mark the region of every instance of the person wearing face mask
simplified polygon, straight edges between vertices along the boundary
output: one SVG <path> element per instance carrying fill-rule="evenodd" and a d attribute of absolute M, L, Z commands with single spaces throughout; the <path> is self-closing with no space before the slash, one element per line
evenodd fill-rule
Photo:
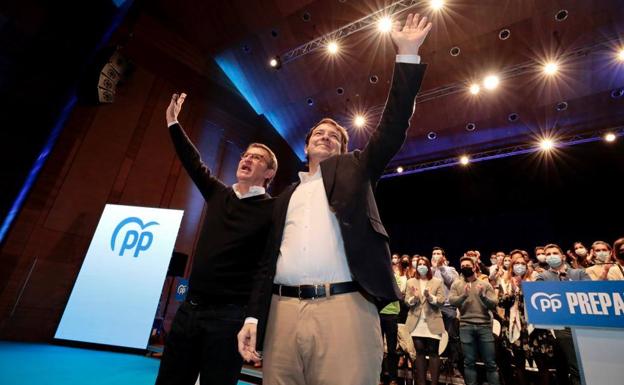
<path fill-rule="evenodd" d="M 454 281 L 458 279 L 459 275 L 457 271 L 454 267 L 448 265 L 446 258 L 445 250 L 439 246 L 432 249 L 431 268 L 433 276 L 443 282 L 444 293 L 446 300 L 440 307 L 445 329 L 448 332 L 449 340 L 446 353 L 448 357 L 449 373 L 457 369 L 458 373 L 463 373 L 463 360 L 459 338 L 459 324 L 457 318 L 457 308 L 449 303 L 448 298 L 450 289 Z"/>
<path fill-rule="evenodd" d="M 488 278 L 489 281 L 493 287 L 499 287 L 503 278 L 506 273 L 510 268 L 511 264 L 511 256 L 505 255 L 501 263 L 498 267 Z"/>
<path fill-rule="evenodd" d="M 494 337 L 492 330 L 492 318 L 491 313 L 495 310 L 498 300 L 493 288 L 487 281 L 477 280 L 475 273 L 476 268 L 472 259 L 468 257 L 462 257 L 460 263 L 462 278 L 456 280 L 451 287 L 449 301 L 452 305 L 457 306 L 460 312 L 460 339 L 462 344 L 464 357 L 464 380 L 467 385 L 477 385 L 477 379 L 476 362 L 479 355 L 485 364 L 487 381 L 491 385 L 499 385 L 500 381 L 497 370 Z"/>
<path fill-rule="evenodd" d="M 570 267 L 575 268 L 585 268 L 589 267 L 593 265 L 590 254 L 587 249 L 581 241 L 575 241 L 571 249 L 567 251 L 567 255 L 566 262 Z"/>
<path fill-rule="evenodd" d="M 536 281 L 574 281 L 591 280 L 588 274 L 582 269 L 569 268 L 564 262 L 562 249 L 557 244 L 548 244 L 544 249 L 549 269 L 539 274 Z M 579 369 L 570 328 L 566 328 L 562 330 L 555 330 L 555 336 L 557 340 L 557 344 L 561 351 L 566 361 L 570 383 L 574 385 L 580 384 L 580 376 Z"/>
<path fill-rule="evenodd" d="M 382 337 L 386 339 L 387 355 L 386 364 L 388 377 L 390 385 L 397 385 L 398 365 L 397 343 L 398 335 L 398 322 L 400 310 L 400 305 L 399 301 L 395 301 L 384 307 L 380 312 L 380 322 Z M 403 296 L 405 293 L 407 279 L 403 273 L 403 269 L 400 263 L 400 259 L 398 254 L 393 254 L 391 258 L 393 272 L 398 286 Z"/>
<path fill-rule="evenodd" d="M 524 310 L 524 300 L 521 283 L 531 279 L 526 260 L 520 250 L 515 250 L 510 253 L 511 257 L 511 265 L 502 278 L 499 290 L 499 307 L 503 310 L 500 338 L 502 350 L 505 361 L 514 363 L 513 373 L 516 381 L 521 385 L 527 384 L 527 377 L 525 371 L 525 360 L 531 357 L 531 345 L 529 341 L 529 334 Z M 510 373 L 504 376 L 507 383 L 511 383 L 511 365 L 506 365 Z M 503 372 L 503 367 L 499 366 Z M 546 369 L 545 374 L 549 374 Z"/>
<path fill-rule="evenodd" d="M 615 257 L 615 262 L 609 271 L 608 276 L 608 280 L 624 280 L 624 236 L 615 241 L 613 247 L 613 253 Z"/>
<path fill-rule="evenodd" d="M 439 344 L 441 337 L 445 330 L 440 307 L 446 301 L 442 281 L 433 277 L 429 260 L 425 257 L 418 257 L 416 266 L 417 276 L 407 281 L 407 285 L 405 302 L 409 306 L 409 310 L 406 327 L 413 339 L 417 353 L 415 365 L 416 373 L 416 384 L 421 385 L 426 385 L 426 356 L 429 355 L 429 369 L 432 385 L 438 384 L 440 364 L 439 349 Z"/>
<path fill-rule="evenodd" d="M 592 245 L 590 254 L 593 262 L 593 266 L 587 267 L 585 270 L 592 280 L 607 280 L 608 273 L 613 264 L 611 261 L 612 250 L 610 245 L 603 241 L 595 241 Z"/>
<path fill-rule="evenodd" d="M 411 264 L 411 259 L 409 255 L 405 254 L 404 253 L 401 257 L 401 262 L 400 260 L 401 267 L 403 270 L 403 275 L 408 279 L 409 279 L 412 272 L 410 268 Z"/>

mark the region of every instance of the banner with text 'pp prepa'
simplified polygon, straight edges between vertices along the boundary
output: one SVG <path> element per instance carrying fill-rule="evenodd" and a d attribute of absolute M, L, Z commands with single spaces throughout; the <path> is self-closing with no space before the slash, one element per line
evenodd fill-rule
<path fill-rule="evenodd" d="M 146 349 L 167 270 L 184 211 L 108 204 L 104 209 L 54 338 L 60 339 L 142 349 Z"/>
<path fill-rule="evenodd" d="M 523 282 L 522 284 L 528 321 L 535 325 L 563 326 L 574 327 L 624 328 L 624 281 L 547 281 L 545 282 Z"/>

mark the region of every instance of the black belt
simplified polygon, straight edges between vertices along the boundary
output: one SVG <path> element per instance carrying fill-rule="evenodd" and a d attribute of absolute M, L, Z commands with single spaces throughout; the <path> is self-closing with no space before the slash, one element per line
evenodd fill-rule
<path fill-rule="evenodd" d="M 290 286 L 275 284 L 273 286 L 273 293 L 281 296 L 292 297 L 302 299 L 314 299 L 327 297 L 340 294 L 355 292 L 359 291 L 359 287 L 356 282 L 350 281 L 352 282 L 346 282 L 327 284 L 310 285 Z"/>

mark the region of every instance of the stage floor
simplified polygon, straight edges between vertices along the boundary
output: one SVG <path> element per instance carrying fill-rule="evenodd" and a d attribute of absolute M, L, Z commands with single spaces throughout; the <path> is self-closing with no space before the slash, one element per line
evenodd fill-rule
<path fill-rule="evenodd" d="M 120 353 L 93 350 L 42 344 L 38 344 L 7 342 L 0 341 L 0 385 L 7 385 L 149 385 L 154 385 L 160 361 L 156 359 L 134 354 Z M 246 382 L 239 381 L 238 385 L 250 385 Z"/>

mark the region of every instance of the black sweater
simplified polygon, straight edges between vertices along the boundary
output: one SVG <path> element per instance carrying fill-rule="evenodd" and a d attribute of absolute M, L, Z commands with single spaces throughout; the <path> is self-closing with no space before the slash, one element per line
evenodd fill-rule
<path fill-rule="evenodd" d="M 189 297 L 205 303 L 224 304 L 229 303 L 246 304 L 250 293 L 252 275 L 256 268 L 267 238 L 274 199 L 265 194 L 243 199 L 238 198 L 232 188 L 225 185 L 211 174 L 209 169 L 202 161 L 199 153 L 178 123 L 170 127 L 171 137 L 180 161 L 199 190 L 207 203 L 207 214 L 202 226 L 194 258 L 189 284 Z"/>

